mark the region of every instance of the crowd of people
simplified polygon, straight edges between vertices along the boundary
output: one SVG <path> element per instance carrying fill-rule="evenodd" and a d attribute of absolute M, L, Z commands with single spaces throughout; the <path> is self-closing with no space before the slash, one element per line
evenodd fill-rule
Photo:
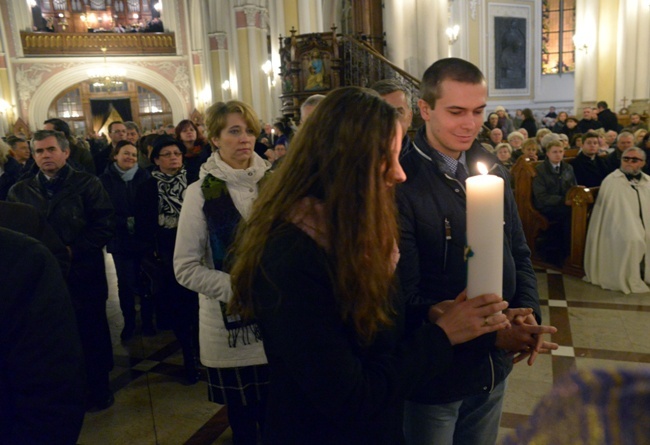
<path fill-rule="evenodd" d="M 34 279 L 15 292 L 33 292 L 34 305 L 57 304 L 58 335 L 39 345 L 28 334 L 14 333 L 17 344 L 0 358 L 1 366 L 19 366 L 20 347 L 41 351 L 51 362 L 52 375 L 1 371 L 0 388 L 12 392 L 13 405 L 0 402 L 0 442 L 30 443 L 30 424 L 41 422 L 40 437 L 62 437 L 57 443 L 74 443 L 84 411 L 106 410 L 114 403 L 109 380 L 113 357 L 106 308 L 108 294 L 104 247 L 115 263 L 123 319 L 122 342 L 171 328 L 182 347 L 186 384 L 197 383 L 206 368 L 209 400 L 227 406 L 234 444 L 264 444 L 345 443 L 470 444 L 496 442 L 508 374 L 519 361 L 533 366 L 539 354 L 559 347 L 543 337 L 557 330 L 543 323 L 535 274 L 511 187 L 509 168 L 518 156 L 540 161 L 533 187 L 536 207 L 553 221 L 566 221 L 568 208 L 562 204 L 567 189 L 576 184 L 606 188 L 610 181 L 631 187 L 640 199 L 650 181 L 641 171 L 650 146 L 647 135 L 636 141 L 641 121 L 625 129 L 612 126 L 606 104 L 599 102 L 598 121 L 586 109 L 582 121 L 552 109 L 539 130 L 530 108 L 512 117 L 500 106 L 483 121 L 487 98 L 486 79 L 476 66 L 459 58 L 439 59 L 425 71 L 417 106 L 425 124 L 409 137 L 413 114 L 410 91 L 395 80 L 382 80 L 368 89 L 348 87 L 308 98 L 302 105 L 298 129 L 286 122 L 262 125 L 250 105 L 234 100 L 207 108 L 204 126 L 185 119 L 162 134 L 143 135 L 135 122 L 110 122 L 107 143 L 75 139 L 66 121 L 49 118 L 29 141 L 12 135 L 0 148 L 0 200 L 1 210 L 0 243 L 10 246 L 58 292 L 49 296 Z M 479 160 L 504 181 L 503 292 L 467 298 L 466 179 L 477 174 Z M 48 248 L 15 233 L 26 219 L 39 226 L 26 233 L 44 242 Z M 569 162 L 562 159 L 572 140 L 581 140 L 581 153 Z M 559 256 L 567 239 L 567 226 L 560 223 Z M 10 307 L 28 323 L 37 323 L 15 304 Z M 38 394 L 20 394 L 24 386 L 40 385 Z M 36 404 L 45 411 L 24 412 L 19 409 Z M 40 339 L 45 324 L 33 332 Z"/>
<path fill-rule="evenodd" d="M 485 148 L 495 154 L 503 166 L 510 169 L 520 157 L 539 162 L 536 166 L 536 175 L 533 181 L 533 200 L 535 207 L 551 222 L 551 227 L 540 239 L 538 248 L 543 258 L 550 263 L 561 267 L 569 252 L 571 239 L 571 210 L 564 203 L 567 192 L 572 186 L 578 185 L 590 188 L 599 187 L 607 176 L 616 171 L 630 169 L 622 161 L 623 153 L 633 147 L 644 153 L 643 165 L 635 165 L 645 174 L 650 174 L 650 168 L 644 161 L 650 153 L 650 137 L 647 126 L 639 113 L 631 113 L 626 128 L 619 124 L 616 114 L 609 109 L 606 102 L 600 101 L 595 108 L 584 107 L 581 120 L 563 111 L 557 112 L 553 106 L 542 119 L 536 120 L 530 109 L 518 110 L 512 119 L 502 106 L 497 106 L 484 123 L 479 138 Z M 629 292 L 630 286 L 608 284 L 605 288 Z M 565 150 L 571 150 L 576 153 L 565 159 Z M 644 272 L 636 281 L 643 283 Z M 647 287 L 636 285 L 637 292 Z M 600 283 L 601 279 L 595 278 L 594 283 Z M 627 270 L 624 275 L 629 276 L 631 272 Z M 517 119 L 520 114 L 524 119 Z"/>

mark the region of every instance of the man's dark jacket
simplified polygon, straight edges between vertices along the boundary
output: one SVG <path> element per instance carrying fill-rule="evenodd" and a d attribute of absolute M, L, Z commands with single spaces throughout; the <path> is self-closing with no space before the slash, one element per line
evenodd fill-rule
<path fill-rule="evenodd" d="M 435 304 L 441 301 L 453 299 L 467 286 L 467 265 L 465 260 L 466 232 L 466 199 L 464 186 L 448 173 L 440 155 L 427 144 L 423 126 L 417 133 L 412 150 L 400 161 L 407 176 L 407 181 L 396 188 L 401 224 L 400 258 L 398 270 L 407 304 L 418 306 Z M 508 357 L 506 352 L 495 347 L 496 334 L 492 333 L 454 347 L 454 360 L 450 369 L 443 374 L 430 379 L 410 395 L 409 400 L 429 404 L 439 404 L 460 400 L 465 397 L 489 392 L 507 377 L 512 367 L 512 357 Z M 509 302 L 511 308 L 532 308 L 539 323 L 541 319 L 535 274 L 530 259 L 530 251 L 526 242 L 505 168 L 497 164 L 497 159 L 475 141 L 466 154 L 470 176 L 477 174 L 477 162 L 482 162 L 491 169 L 491 173 L 504 178 L 504 217 L 503 298 Z"/>
<path fill-rule="evenodd" d="M 78 298 L 107 298 L 107 283 L 102 249 L 113 236 L 113 206 L 99 179 L 88 173 L 76 171 L 67 166 L 59 173 L 65 176 L 61 189 L 50 199 L 47 194 L 37 175 L 19 182 L 9 191 L 8 201 L 28 203 L 44 215 L 63 243 L 71 249 L 72 260 L 68 284 L 74 305 L 78 305 Z"/>
<path fill-rule="evenodd" d="M 23 234 L 0 227 L 0 280 L 2 287 L 0 294 L 0 443 L 4 445 L 42 444 L 64 445 L 75 444 L 82 426 L 84 411 L 84 389 L 83 356 L 73 310 L 63 277 L 53 257 L 46 247 L 37 241 Z"/>
<path fill-rule="evenodd" d="M 579 132 L 583 134 L 586 133 L 591 130 L 595 130 L 603 127 L 603 125 L 597 120 L 590 119 L 586 119 L 582 118 L 578 123 L 576 128 L 577 128 Z"/>
<path fill-rule="evenodd" d="M 576 185 L 576 179 L 572 166 L 565 162 L 561 162 L 560 173 L 555 172 L 553 166 L 547 158 L 543 163 L 536 165 L 537 176 L 533 180 L 532 186 L 534 203 L 535 207 L 543 212 L 551 208 L 560 206 L 565 207 L 565 195 L 571 187 Z"/>
<path fill-rule="evenodd" d="M 576 178 L 578 185 L 582 185 L 588 187 L 593 187 L 600 186 L 604 178 L 608 175 L 609 171 L 608 165 L 604 158 L 597 156 L 592 160 L 581 151 L 571 162 Z"/>
<path fill-rule="evenodd" d="M 618 122 L 617 115 L 608 108 L 599 112 L 597 116 L 600 123 L 605 130 L 606 131 L 614 130 L 618 133 L 621 127 Z"/>

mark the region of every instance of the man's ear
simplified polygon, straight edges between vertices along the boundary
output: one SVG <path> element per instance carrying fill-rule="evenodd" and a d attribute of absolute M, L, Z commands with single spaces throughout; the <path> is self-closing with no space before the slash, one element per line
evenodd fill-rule
<path fill-rule="evenodd" d="M 429 121 L 430 119 L 430 113 L 431 109 L 428 103 L 422 99 L 419 99 L 417 103 L 421 116 L 424 121 Z"/>

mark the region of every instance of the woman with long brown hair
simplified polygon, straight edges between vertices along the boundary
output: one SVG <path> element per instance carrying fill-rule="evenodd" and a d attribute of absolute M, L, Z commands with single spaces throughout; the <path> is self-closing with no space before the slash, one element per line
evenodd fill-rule
<path fill-rule="evenodd" d="M 396 110 L 371 91 L 349 86 L 329 93 L 296 135 L 284 164 L 266 183 L 244 228 L 240 228 L 235 244 L 235 264 L 231 270 L 234 296 L 231 305 L 232 312 L 259 324 L 271 373 L 264 444 L 345 443 L 401 443 L 401 415 L 403 395 L 423 376 L 442 371 L 450 363 L 453 345 L 508 326 L 505 316 L 497 313 L 507 306 L 497 295 L 484 295 L 468 301 L 463 293 L 443 311 L 427 306 L 430 322 L 416 329 L 413 335 L 402 339 L 404 320 L 413 314 L 404 314 L 393 272 L 399 256 L 396 242 L 398 234 L 393 186 L 406 179 L 398 161 L 402 137 Z"/>

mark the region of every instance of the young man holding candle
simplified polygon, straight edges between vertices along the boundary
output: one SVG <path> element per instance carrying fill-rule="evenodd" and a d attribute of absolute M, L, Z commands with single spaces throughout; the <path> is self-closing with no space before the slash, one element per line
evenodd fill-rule
<path fill-rule="evenodd" d="M 407 303 L 412 306 L 435 304 L 439 311 L 444 312 L 446 305 L 467 287 L 467 257 L 471 255 L 471 246 L 466 250 L 466 229 L 467 225 L 465 179 L 477 174 L 477 163 L 482 161 L 492 175 L 508 178 L 507 171 L 476 140 L 482 124 L 487 95 L 485 79 L 480 70 L 469 62 L 454 57 L 437 61 L 424 73 L 418 105 L 425 125 L 417 131 L 411 152 L 400 160 L 408 179 L 396 189 L 401 218 L 400 260 L 398 268 Z M 542 326 L 535 275 L 509 182 L 505 181 L 503 195 L 496 198 L 504 203 L 504 223 L 489 227 L 483 237 L 503 232 L 503 261 L 485 274 L 503 274 L 502 297 L 511 303 L 507 314 L 512 320 L 512 328 L 499 333 L 486 335 L 455 349 L 453 363 L 448 372 L 427 380 L 409 396 L 405 413 L 405 433 L 408 444 L 463 444 L 492 443 L 496 442 L 506 379 L 514 364 L 527 358 L 532 366 L 538 353 L 550 349 L 556 349 L 557 345 L 542 340 L 542 334 L 556 332 L 554 327 Z M 528 316 L 515 316 L 517 308 L 532 308 L 534 312 Z"/>

